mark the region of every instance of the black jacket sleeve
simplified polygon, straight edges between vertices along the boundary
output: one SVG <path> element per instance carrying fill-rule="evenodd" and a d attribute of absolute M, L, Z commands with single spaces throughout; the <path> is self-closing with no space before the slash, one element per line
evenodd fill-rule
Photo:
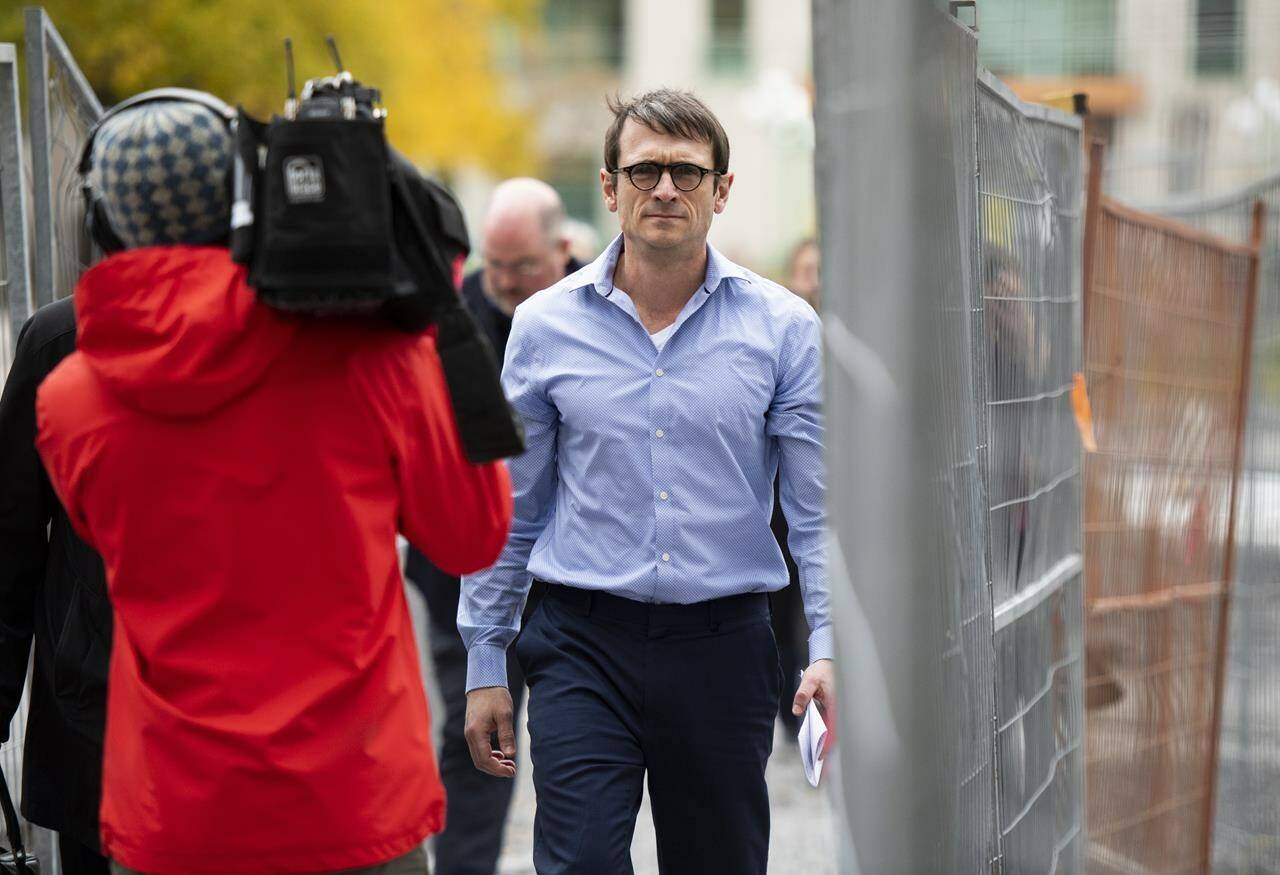
<path fill-rule="evenodd" d="M 38 317 L 31 317 L 20 333 L 13 364 L 0 397 L 0 724 L 0 740 L 8 740 L 10 722 L 18 706 L 26 676 L 33 631 L 34 601 L 43 583 L 48 552 L 49 524 L 57 503 L 35 447 L 35 398 L 39 385 L 64 354 L 46 333 L 32 327 Z"/>

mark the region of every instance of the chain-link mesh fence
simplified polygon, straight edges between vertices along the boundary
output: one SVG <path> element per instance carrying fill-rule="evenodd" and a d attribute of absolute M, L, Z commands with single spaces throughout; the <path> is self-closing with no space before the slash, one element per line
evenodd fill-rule
<path fill-rule="evenodd" d="M 1083 648 L 1080 525 L 1080 444 L 1069 397 L 1080 362 L 1081 125 L 1078 118 L 1022 102 L 985 70 L 977 96 L 983 315 L 985 319 L 985 402 L 989 428 L 987 458 L 991 580 L 993 589 L 996 663 L 996 727 L 1002 855 L 1006 872 L 1079 871 L 1083 829 Z"/>
<path fill-rule="evenodd" d="M 1237 508 L 1235 575 L 1232 585 L 1226 679 L 1219 746 L 1219 762 L 1214 831 L 1215 871 L 1226 873 L 1280 873 L 1280 743 L 1280 173 L 1226 196 L 1157 206 L 1152 209 L 1239 243 L 1248 242 L 1255 202 L 1262 201 L 1265 211 L 1254 335 L 1249 415 Z"/>
<path fill-rule="evenodd" d="M 1246 383 L 1256 261 L 1254 250 L 1104 199 L 1092 207 L 1094 227 L 1086 322 L 1086 365 L 1098 446 L 1087 458 L 1085 483 L 1089 816 L 1091 872 L 1205 872 L 1210 831 L 1219 673 L 1227 628 L 1220 622 L 1229 592 L 1233 505 Z"/>

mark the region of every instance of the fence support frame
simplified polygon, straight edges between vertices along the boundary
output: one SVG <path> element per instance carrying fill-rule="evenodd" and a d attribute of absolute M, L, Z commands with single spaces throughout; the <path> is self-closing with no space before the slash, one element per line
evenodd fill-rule
<path fill-rule="evenodd" d="M 69 295 L 73 289 L 58 289 L 58 246 L 66 242 L 56 240 L 56 208 L 50 156 L 53 133 L 48 90 L 50 62 L 56 61 L 71 81 L 83 104 L 97 116 L 101 116 L 103 108 L 61 36 L 42 7 L 27 7 L 25 11 L 25 48 L 28 70 L 27 88 L 29 104 L 28 123 L 32 156 L 34 219 L 34 256 L 33 261 L 34 297 L 37 307 L 50 303 L 62 295 Z"/>
<path fill-rule="evenodd" d="M 1082 301 L 1081 354 L 1082 362 L 1087 361 L 1088 353 L 1088 317 L 1093 289 L 1093 256 L 1102 203 L 1102 177 L 1106 143 L 1096 138 L 1088 141 L 1088 160 L 1082 254 Z M 1086 579 L 1086 594 L 1088 584 Z"/>
<path fill-rule="evenodd" d="M 1239 487 L 1248 419 L 1248 410 L 1253 364 L 1252 356 L 1264 227 L 1266 219 L 1264 202 L 1260 199 L 1254 202 L 1248 246 L 1252 250 L 1248 268 L 1244 342 L 1242 350 L 1242 375 L 1237 403 L 1237 419 L 1225 547 L 1227 552 L 1219 613 L 1214 672 L 1214 694 L 1208 762 L 1207 789 L 1208 796 L 1203 831 L 1201 871 L 1212 872 L 1214 826 L 1216 818 L 1217 791 L 1221 725 L 1225 691 L 1225 673 L 1235 561 L 1235 535 L 1238 512 Z"/>

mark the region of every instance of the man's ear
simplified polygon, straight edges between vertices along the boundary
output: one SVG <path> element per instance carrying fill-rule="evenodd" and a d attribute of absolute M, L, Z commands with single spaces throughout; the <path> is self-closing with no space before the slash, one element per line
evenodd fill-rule
<path fill-rule="evenodd" d="M 734 173 L 728 172 L 717 177 L 714 202 L 714 211 L 717 215 L 725 209 L 734 177 Z"/>
<path fill-rule="evenodd" d="M 605 205 L 610 212 L 617 212 L 616 172 L 615 174 L 601 167 L 600 174 L 601 188 Z"/>

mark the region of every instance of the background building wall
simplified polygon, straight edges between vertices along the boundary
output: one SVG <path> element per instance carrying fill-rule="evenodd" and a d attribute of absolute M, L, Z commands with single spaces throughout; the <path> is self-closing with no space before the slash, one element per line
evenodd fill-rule
<path fill-rule="evenodd" d="M 541 32 L 507 34 L 508 84 L 538 120 L 534 139 L 542 151 L 541 174 L 562 193 L 571 215 L 596 227 L 603 245 L 618 232 L 617 220 L 602 207 L 598 180 L 604 133 L 611 119 L 604 102 L 609 95 L 631 96 L 659 86 L 693 90 L 717 113 L 729 136 L 735 181 L 727 210 L 714 221 L 710 241 L 729 256 L 766 275 L 781 276 L 786 256 L 798 240 L 814 234 L 813 145 L 811 55 L 808 4 L 742 0 L 547 0 Z M 485 172 L 461 172 L 453 178 L 474 235 L 478 236 L 489 191 L 498 180 Z"/>
<path fill-rule="evenodd" d="M 1176 195 L 1226 191 L 1260 177 L 1280 163 L 1280 53 L 1274 49 L 1280 28 L 1280 0 L 979 0 L 979 44 L 982 61 L 1028 99 L 1052 103 L 1077 90 L 1090 94 L 1091 132 L 1108 142 L 1106 186 L 1110 192 L 1140 202 Z"/>
<path fill-rule="evenodd" d="M 1276 34 L 1280 32 L 1280 3 L 1275 0 L 1240 0 L 1240 30 L 1232 39 L 1238 41 L 1240 62 L 1236 72 L 1201 72 L 1196 70 L 1197 0 L 1127 0 L 1121 27 L 1126 67 L 1131 75 L 1141 79 L 1147 96 L 1140 109 L 1118 127 L 1109 181 L 1113 190 L 1137 198 L 1231 190 L 1263 175 L 1280 161 L 1280 53 L 1275 51 Z"/>

